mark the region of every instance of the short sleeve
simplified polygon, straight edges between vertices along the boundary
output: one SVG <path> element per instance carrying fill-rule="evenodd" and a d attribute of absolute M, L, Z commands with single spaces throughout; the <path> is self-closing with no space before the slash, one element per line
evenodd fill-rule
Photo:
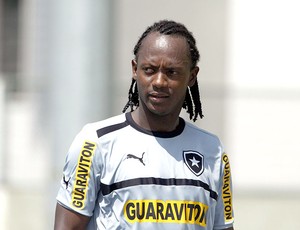
<path fill-rule="evenodd" d="M 98 191 L 100 187 L 99 182 L 100 170 L 96 163 L 97 144 L 90 135 L 89 136 L 85 127 L 76 137 L 72 143 L 67 154 L 63 171 L 63 174 L 58 193 L 57 198 L 58 203 L 67 208 L 75 211 L 83 215 L 92 216 L 95 205 L 97 198 Z"/>
<path fill-rule="evenodd" d="M 232 179 L 230 166 L 228 154 L 224 153 L 223 152 L 221 161 L 220 180 L 218 192 L 219 196 L 218 197 L 216 208 L 214 225 L 214 229 L 221 229 L 228 228 L 232 226 L 233 226 L 234 216 L 232 200 Z"/>

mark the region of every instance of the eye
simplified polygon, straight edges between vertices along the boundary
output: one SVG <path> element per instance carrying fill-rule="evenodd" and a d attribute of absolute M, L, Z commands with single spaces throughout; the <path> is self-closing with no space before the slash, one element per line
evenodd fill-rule
<path fill-rule="evenodd" d="M 170 76 L 178 75 L 180 73 L 174 69 L 168 69 L 167 71 L 167 75 Z"/>
<path fill-rule="evenodd" d="M 154 68 L 150 67 L 144 67 L 143 70 L 145 73 L 149 75 L 154 73 L 155 72 Z"/>

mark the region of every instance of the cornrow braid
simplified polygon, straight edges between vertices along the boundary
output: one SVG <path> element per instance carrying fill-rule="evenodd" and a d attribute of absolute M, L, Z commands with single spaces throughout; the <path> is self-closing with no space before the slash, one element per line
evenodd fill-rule
<path fill-rule="evenodd" d="M 132 82 L 129 90 L 128 97 L 128 101 L 122 111 L 124 114 L 128 108 L 129 106 L 131 110 L 131 113 L 134 109 L 134 106 L 137 107 L 139 106 L 138 92 L 137 83 L 136 85 L 136 80 L 134 79 L 132 79 Z"/>
<path fill-rule="evenodd" d="M 196 46 L 196 41 L 193 36 L 191 32 L 189 32 L 185 26 L 183 24 L 172 21 L 167 20 L 163 20 L 153 24 L 152 26 L 149 26 L 139 39 L 137 43 L 134 48 L 133 52 L 135 56 L 136 60 L 137 60 L 138 53 L 141 45 L 143 41 L 150 33 L 157 32 L 164 35 L 175 35 L 184 37 L 189 45 L 192 64 L 192 67 L 195 67 L 200 57 L 198 50 Z"/>
<path fill-rule="evenodd" d="M 182 107 L 187 110 L 187 114 L 188 112 L 190 116 L 189 115 L 190 120 L 192 119 L 194 114 L 193 109 L 193 104 L 192 99 L 190 93 L 190 91 L 189 86 L 187 89 L 184 103 Z"/>
<path fill-rule="evenodd" d="M 137 61 L 140 48 L 145 38 L 150 34 L 155 32 L 159 32 L 160 34 L 174 36 L 180 36 L 186 39 L 189 47 L 192 69 L 195 68 L 200 58 L 199 52 L 196 46 L 196 41 L 192 33 L 188 31 L 186 27 L 182 24 L 174 21 L 168 20 L 163 20 L 153 24 L 153 25 L 148 27 L 139 39 L 137 43 L 134 48 L 133 52 L 135 56 L 135 60 Z M 198 117 L 203 118 L 201 101 L 200 100 L 200 96 L 197 79 L 194 85 L 187 88 L 185 100 L 182 106 L 186 110 L 189 115 L 190 120 L 196 121 Z M 122 112 L 124 113 L 130 107 L 133 112 L 134 108 L 139 106 L 139 100 L 138 91 L 137 87 L 136 80 L 132 79 L 132 82 L 129 91 L 128 97 L 128 101 L 125 106 Z"/>
<path fill-rule="evenodd" d="M 196 121 L 198 116 L 202 119 L 204 116 L 202 110 L 202 105 L 201 103 L 199 89 L 197 80 L 196 80 L 193 86 L 189 87 L 190 89 L 191 94 L 193 99 L 194 109 L 194 115 L 193 119 L 194 123 Z M 190 115 L 190 119 L 192 119 L 191 117 Z"/>

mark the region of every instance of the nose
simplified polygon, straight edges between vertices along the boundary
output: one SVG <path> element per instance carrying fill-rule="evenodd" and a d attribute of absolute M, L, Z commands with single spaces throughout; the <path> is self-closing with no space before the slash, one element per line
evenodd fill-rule
<path fill-rule="evenodd" d="M 154 77 L 152 85 L 153 83 L 153 87 L 160 88 L 166 87 L 168 83 L 167 81 L 167 77 L 166 74 L 161 71 L 158 71 L 156 75 Z"/>

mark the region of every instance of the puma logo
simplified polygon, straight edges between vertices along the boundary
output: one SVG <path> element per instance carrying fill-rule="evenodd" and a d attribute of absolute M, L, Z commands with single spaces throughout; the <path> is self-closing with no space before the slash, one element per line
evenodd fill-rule
<path fill-rule="evenodd" d="M 145 167 L 145 164 L 143 160 L 143 155 L 144 157 L 145 152 L 143 152 L 142 157 L 138 157 L 132 154 L 127 154 L 126 159 L 130 159 L 131 158 L 139 160 Z"/>
<path fill-rule="evenodd" d="M 63 180 L 66 186 L 66 190 L 68 188 L 70 179 L 72 178 L 70 177 L 67 181 L 64 174 L 63 179 Z"/>

